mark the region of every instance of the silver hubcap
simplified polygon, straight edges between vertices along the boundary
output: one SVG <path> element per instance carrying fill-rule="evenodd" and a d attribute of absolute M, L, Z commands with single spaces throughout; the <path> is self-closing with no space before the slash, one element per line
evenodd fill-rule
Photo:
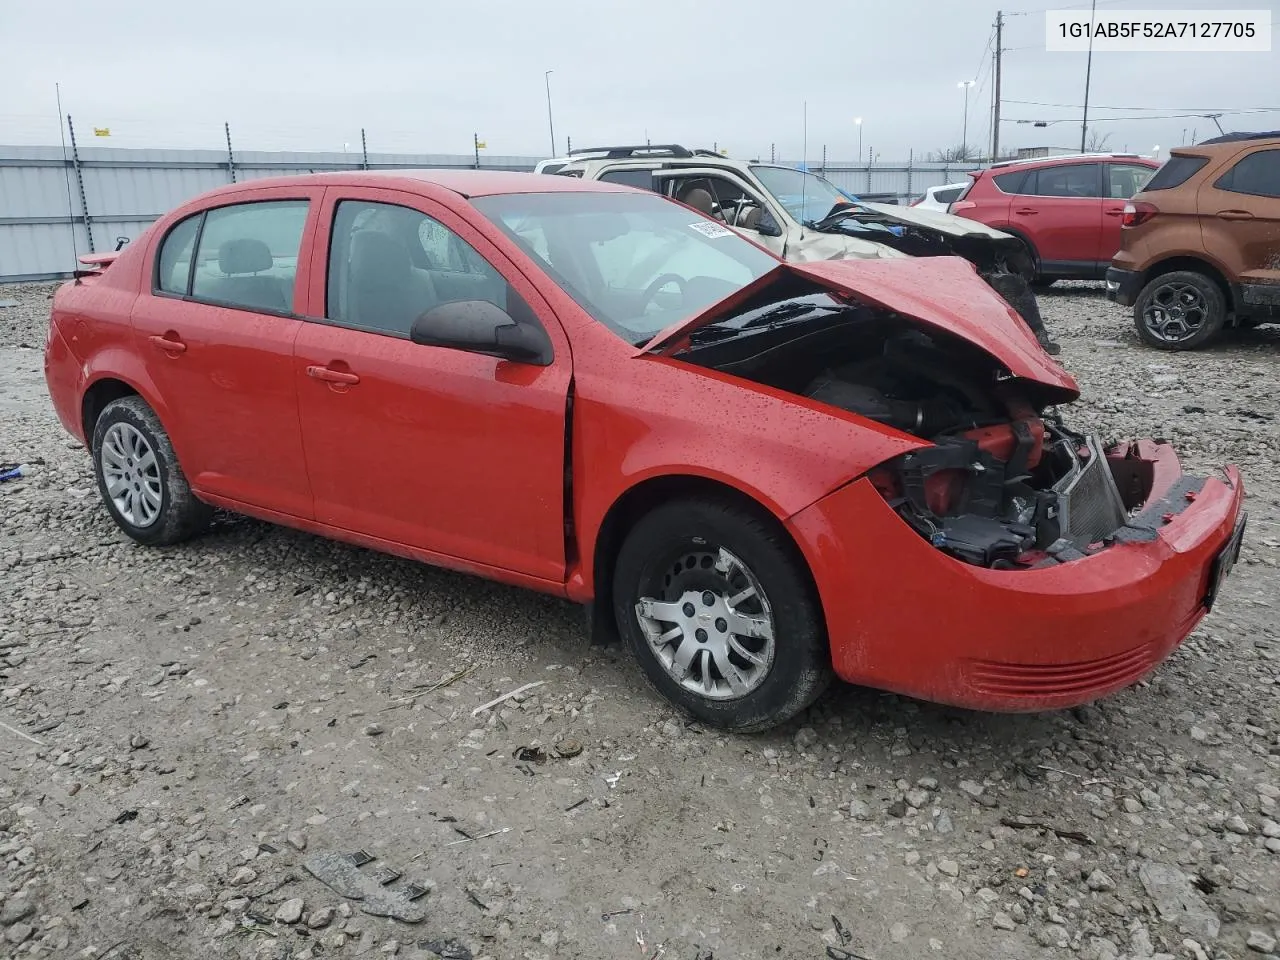
<path fill-rule="evenodd" d="M 131 424 L 121 422 L 112 425 L 104 435 L 100 455 L 100 465 L 108 497 L 120 515 L 130 524 L 136 527 L 146 527 L 155 522 L 159 515 L 162 503 L 162 484 L 157 456 L 144 435 Z"/>
<path fill-rule="evenodd" d="M 731 552 L 721 549 L 716 553 L 700 552 L 683 555 L 664 576 L 662 597 L 642 597 L 635 605 L 637 620 L 660 663 L 682 687 L 709 700 L 734 700 L 748 695 L 763 683 L 772 666 L 775 653 L 775 630 L 771 607 L 755 575 Z"/>
<path fill-rule="evenodd" d="M 1157 338 L 1170 342 L 1180 342 L 1190 338 L 1198 331 L 1208 314 L 1208 306 L 1202 293 L 1195 287 L 1186 283 L 1169 283 L 1156 288 L 1143 314 L 1143 321 L 1147 329 Z"/>

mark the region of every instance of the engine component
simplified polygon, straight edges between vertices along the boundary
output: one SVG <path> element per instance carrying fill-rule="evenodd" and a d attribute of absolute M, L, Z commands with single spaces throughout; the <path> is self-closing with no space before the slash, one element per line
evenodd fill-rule
<path fill-rule="evenodd" d="M 1036 529 L 1031 526 L 970 514 L 940 519 L 938 527 L 929 538 L 934 546 L 970 563 L 986 567 L 1012 566 L 1022 554 L 1036 544 Z"/>
<path fill-rule="evenodd" d="M 1083 460 L 1070 441 L 1061 441 L 1067 448 L 1074 462 L 1068 473 L 1052 487 L 1059 500 L 1061 535 L 1081 548 L 1110 536 L 1127 521 L 1127 513 L 1109 462 L 1097 438 L 1090 436 L 1083 441 L 1089 457 Z"/>

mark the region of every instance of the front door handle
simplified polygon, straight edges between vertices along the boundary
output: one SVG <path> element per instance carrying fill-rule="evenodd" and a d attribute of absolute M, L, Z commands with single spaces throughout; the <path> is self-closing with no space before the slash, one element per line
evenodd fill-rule
<path fill-rule="evenodd" d="M 359 376 L 353 373 L 331 369 L 325 366 L 311 365 L 306 368 L 306 372 L 309 377 L 326 382 L 338 384 L 351 385 L 358 384 L 360 380 Z"/>
<path fill-rule="evenodd" d="M 174 354 L 185 352 L 187 348 L 186 344 L 179 339 L 176 333 L 169 332 L 163 335 L 153 335 L 148 338 L 150 342 L 167 353 Z"/>
<path fill-rule="evenodd" d="M 1244 210 L 1232 209 L 1217 212 L 1216 216 L 1221 219 L 1235 221 L 1251 220 L 1255 218 L 1253 214 Z"/>
<path fill-rule="evenodd" d="M 1022 208 L 1018 208 L 1015 212 L 1022 215 L 1033 215 L 1038 214 L 1039 211 L 1033 208 L 1026 207 Z"/>

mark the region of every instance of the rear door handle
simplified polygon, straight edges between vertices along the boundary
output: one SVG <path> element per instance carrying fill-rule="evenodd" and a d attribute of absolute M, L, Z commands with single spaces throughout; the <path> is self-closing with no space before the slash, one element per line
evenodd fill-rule
<path fill-rule="evenodd" d="M 1248 211 L 1235 209 L 1219 211 L 1216 215 L 1219 219 L 1238 221 L 1255 219 L 1254 215 Z"/>
<path fill-rule="evenodd" d="M 151 343 L 168 353 L 181 353 L 186 351 L 187 347 L 185 343 L 178 339 L 176 334 L 166 334 L 164 335 L 153 335 L 148 338 Z"/>
<path fill-rule="evenodd" d="M 306 368 L 307 375 L 315 379 L 331 383 L 352 385 L 360 383 L 360 377 L 353 373 L 331 369 L 325 366 L 311 365 Z"/>
<path fill-rule="evenodd" d="M 1015 211 L 1016 213 L 1024 215 L 1033 215 L 1038 214 L 1039 211 L 1033 208 L 1025 207 L 1024 208 L 1020 208 Z"/>
<path fill-rule="evenodd" d="M 1108 209 L 1103 212 L 1108 216 L 1118 217 L 1123 215 L 1123 209 Z"/>

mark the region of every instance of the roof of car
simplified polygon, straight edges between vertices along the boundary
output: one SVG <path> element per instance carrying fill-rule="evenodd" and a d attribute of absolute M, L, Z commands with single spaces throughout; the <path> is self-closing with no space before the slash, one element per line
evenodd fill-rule
<path fill-rule="evenodd" d="M 1025 166 L 1035 164 L 1047 164 L 1105 159 L 1144 160 L 1150 162 L 1156 162 L 1151 158 L 1133 153 L 1097 152 L 1093 153 L 1063 154 L 1057 155 L 1034 157 L 1001 161 L 991 164 L 990 169 L 994 170 Z"/>
<path fill-rule="evenodd" d="M 390 169 L 329 172 L 258 179 L 227 186 L 217 192 L 232 192 L 245 188 L 290 186 L 320 183 L 329 185 L 364 186 L 418 190 L 421 184 L 431 184 L 467 197 L 522 193 L 630 191 L 634 188 L 611 183 L 523 172 L 465 169 Z"/>

